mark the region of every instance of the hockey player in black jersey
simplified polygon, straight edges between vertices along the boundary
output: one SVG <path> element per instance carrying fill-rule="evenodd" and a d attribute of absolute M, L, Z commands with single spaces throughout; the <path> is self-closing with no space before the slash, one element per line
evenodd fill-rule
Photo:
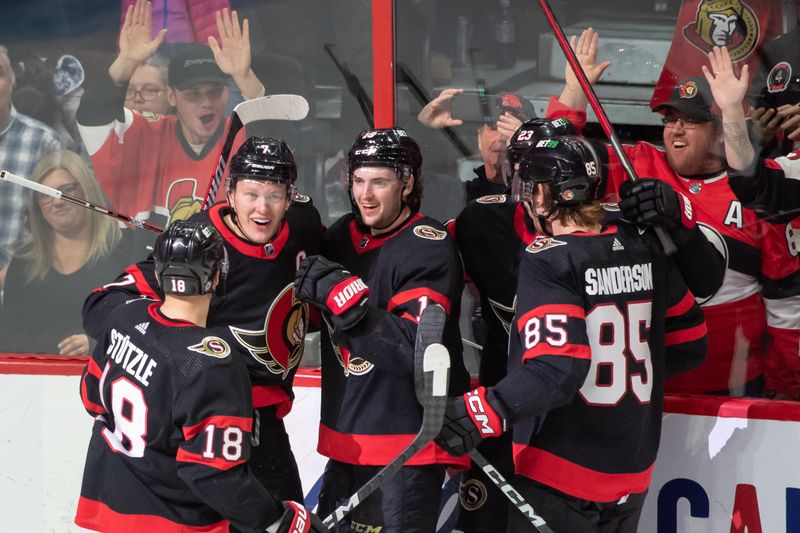
<path fill-rule="evenodd" d="M 698 365 L 706 353 L 706 333 L 702 314 L 671 258 L 666 258 L 654 234 L 623 221 L 601 226 L 602 208 L 594 199 L 599 176 L 598 159 L 584 140 L 569 136 L 558 139 L 542 139 L 524 153 L 514 178 L 524 207 L 540 231 L 522 253 L 516 294 L 517 306 L 510 330 L 508 375 L 492 387 L 481 387 L 448 403 L 445 426 L 437 441 L 455 455 L 464 454 L 486 437 L 498 437 L 513 424 L 514 484 L 555 531 L 635 532 L 659 443 L 665 378 Z M 534 531 L 529 522 L 513 509 L 508 515 L 508 532 Z"/>
<path fill-rule="evenodd" d="M 413 364 L 418 317 L 426 304 L 442 304 L 448 315 L 443 336 L 451 356 L 450 389 L 455 395 L 468 390 L 468 377 L 462 358 L 458 321 L 463 275 L 453 243 L 442 225 L 418 213 L 422 191 L 421 171 L 422 157 L 417 143 L 402 129 L 376 129 L 360 133 L 349 153 L 347 171 L 353 212 L 341 218 L 324 234 L 324 256 L 308 257 L 299 268 L 295 285 L 299 297 L 319 307 L 331 327 L 332 343 L 323 343 L 322 378 L 322 407 L 318 451 L 330 459 L 323 478 L 318 510 L 325 516 L 409 444 L 421 426 L 422 410 L 415 394 Z M 418 533 L 435 531 L 446 465 L 467 466 L 467 458 L 454 458 L 432 443 L 416 454 L 400 471 L 351 513 L 349 522 L 336 531 L 381 531 L 385 533 Z"/>
<path fill-rule="evenodd" d="M 294 192 L 297 170 L 291 150 L 282 140 L 252 137 L 242 145 L 230 163 L 226 200 L 189 219 L 210 224 L 223 236 L 229 262 L 223 295 L 213 297 L 207 326 L 227 342 L 234 354 L 246 361 L 252 385 L 253 406 L 256 412 L 254 435 L 256 443 L 251 453 L 250 464 L 258 478 L 270 493 L 278 495 L 281 499 L 302 501 L 303 493 L 298 470 L 282 419 L 291 407 L 293 378 L 303 352 L 305 335 L 309 320 L 309 306 L 296 299 L 292 284 L 298 263 L 305 256 L 319 252 L 322 230 L 320 216 L 308 197 Z M 108 311 L 122 301 L 141 295 L 160 299 L 162 294 L 153 276 L 153 263 L 151 258 L 129 267 L 113 282 L 94 291 L 84 305 L 84 328 L 95 339 L 103 327 Z"/>
<path fill-rule="evenodd" d="M 206 328 L 212 293 L 224 271 L 225 251 L 222 236 L 206 221 L 178 221 L 157 238 L 154 251 L 155 271 L 164 302 L 146 298 L 131 299 L 111 310 L 98 337 L 98 344 L 82 376 L 80 390 L 85 409 L 95 417 L 75 522 L 81 527 L 104 532 L 158 531 L 163 532 L 227 532 L 230 526 L 249 532 L 320 532 L 328 529 L 300 504 L 274 499 L 257 480 L 247 462 L 251 450 L 252 404 L 246 364 L 233 354 L 229 343 Z"/>

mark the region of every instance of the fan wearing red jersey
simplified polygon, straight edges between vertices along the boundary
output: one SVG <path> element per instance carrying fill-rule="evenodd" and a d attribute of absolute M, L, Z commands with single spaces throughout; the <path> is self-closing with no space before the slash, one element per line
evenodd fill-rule
<path fill-rule="evenodd" d="M 164 296 L 163 302 L 146 299 L 130 300 L 112 311 L 81 379 L 81 395 L 86 410 L 95 417 L 75 523 L 82 527 L 100 531 L 225 532 L 232 526 L 241 531 L 289 531 L 290 523 L 302 521 L 305 527 L 294 526 L 291 531 L 327 531 L 317 518 L 297 504 L 274 499 L 257 480 L 247 462 L 251 450 L 252 404 L 246 367 L 240 359 L 231 355 L 230 344 L 205 328 L 213 292 L 226 268 L 223 237 L 208 223 L 178 221 L 157 238 L 154 252 L 155 274 Z"/>
<path fill-rule="evenodd" d="M 301 263 L 294 286 L 299 297 L 319 308 L 329 323 L 332 342 L 322 341 L 322 404 L 318 451 L 329 458 L 321 486 L 319 513 L 326 516 L 384 466 L 390 463 L 412 440 L 421 427 L 423 413 L 414 388 L 414 349 L 419 315 L 430 302 L 440 304 L 448 314 L 442 339 L 450 354 L 450 392 L 461 393 L 467 391 L 469 377 L 464 366 L 458 322 L 463 275 L 453 243 L 441 223 L 418 213 L 422 193 L 421 152 L 417 143 L 400 128 L 366 130 L 359 135 L 348 154 L 349 189 L 353 212 L 342 217 L 325 232 L 322 257 L 310 257 Z M 466 467 L 468 459 L 453 458 L 431 442 L 351 513 L 349 522 L 336 531 L 424 532 L 436 529 L 442 485 L 447 465 Z"/>
<path fill-rule="evenodd" d="M 723 253 L 726 268 L 724 282 L 716 293 L 700 300 L 709 330 L 709 355 L 701 367 L 671 379 L 667 384 L 667 391 L 674 392 L 760 396 L 764 392 L 790 398 L 800 398 L 800 316 L 795 311 L 800 304 L 800 261 L 797 257 L 794 226 L 760 219 L 755 212 L 745 207 L 732 191 L 725 153 L 723 124 L 708 81 L 703 75 L 681 81 L 668 99 L 653 109 L 663 115 L 663 149 L 646 142 L 637 142 L 623 148 L 637 175 L 653 177 L 667 184 L 680 196 L 699 226 Z M 618 192 L 622 197 L 654 194 L 627 182 L 627 174 L 609 146 L 598 148 L 602 165 L 601 196 L 614 201 Z M 572 71 L 568 68 L 566 84 L 558 99 L 551 98 L 547 115 L 566 117 L 581 128 L 586 122 L 586 99 Z M 588 30 L 575 44 L 577 57 L 592 82 L 597 81 L 603 70 L 596 60 L 597 38 Z M 623 215 L 635 221 L 640 213 L 623 210 Z"/>
<path fill-rule="evenodd" d="M 455 455 L 465 454 L 486 438 L 500 436 L 513 424 L 514 484 L 554 531 L 600 531 L 635 532 L 659 444 L 665 376 L 699 365 L 705 355 L 706 337 L 702 313 L 672 260 L 666 257 L 654 235 L 624 221 L 601 226 L 602 206 L 594 199 L 599 180 L 599 163 L 590 145 L 580 138 L 566 136 L 555 139 L 542 139 L 521 156 L 513 184 L 538 230 L 538 236 L 524 249 L 519 269 L 516 313 L 511 324 L 508 374 L 492 387 L 481 387 L 449 402 L 444 427 L 436 442 Z M 530 522 L 514 509 L 509 511 L 507 532 L 534 532 Z"/>
<path fill-rule="evenodd" d="M 303 492 L 298 470 L 283 420 L 291 408 L 293 396 L 292 383 L 304 350 L 304 338 L 309 325 L 309 307 L 295 297 L 293 282 L 298 263 L 309 254 L 319 253 L 322 230 L 320 216 L 309 198 L 296 192 L 297 169 L 292 152 L 284 141 L 268 138 L 251 137 L 243 144 L 231 161 L 226 201 L 218 203 L 206 211 L 194 215 L 189 219 L 211 225 L 222 235 L 229 262 L 224 291 L 213 296 L 207 327 L 228 344 L 234 357 L 243 360 L 248 368 L 252 390 L 252 405 L 255 410 L 254 442 L 249 463 L 257 478 L 268 491 L 282 500 L 303 501 Z M 160 299 L 163 294 L 154 278 L 153 262 L 151 258 L 128 267 L 115 281 L 93 291 L 84 304 L 84 328 L 96 340 L 105 327 L 108 315 L 116 307 L 133 298 L 144 297 Z"/>

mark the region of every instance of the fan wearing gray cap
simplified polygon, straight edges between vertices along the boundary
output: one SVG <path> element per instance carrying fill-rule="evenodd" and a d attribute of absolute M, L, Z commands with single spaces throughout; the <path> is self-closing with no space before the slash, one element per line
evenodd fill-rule
<path fill-rule="evenodd" d="M 786 225 L 770 224 L 740 202 L 732 190 L 727 168 L 733 158 L 723 139 L 730 132 L 732 113 L 743 119 L 741 104 L 735 104 L 708 82 L 718 80 L 721 86 L 735 78 L 731 64 L 723 61 L 728 51 L 718 48 L 709 57 L 711 69 L 703 68 L 703 76 L 682 81 L 673 91 L 668 101 L 656 108 L 663 113 L 663 149 L 643 141 L 622 148 L 638 176 L 651 176 L 632 184 L 609 146 L 600 152 L 602 163 L 601 196 L 619 194 L 623 217 L 641 224 L 660 223 L 670 233 L 679 251 L 673 256 L 694 295 L 700 299 L 710 333 L 707 359 L 700 367 L 671 377 L 666 384 L 666 392 L 689 393 L 715 393 L 738 396 L 756 396 L 766 393 L 786 398 L 800 399 L 800 362 L 797 357 L 800 316 L 795 312 L 800 304 L 800 268 L 791 242 L 787 242 Z M 568 68 L 565 87 L 558 99 L 550 100 L 547 117 L 566 116 L 578 127 L 584 126 L 586 98 L 572 71 Z M 602 73 L 597 62 L 597 37 L 590 28 L 572 45 L 589 80 L 595 83 Z M 724 256 L 720 276 L 719 259 L 707 252 L 711 240 Z M 703 283 L 702 272 L 708 269 L 715 284 Z M 744 86 L 738 98 L 740 103 L 746 91 Z"/>
<path fill-rule="evenodd" d="M 82 138 L 89 152 L 97 176 L 114 209 L 162 224 L 170 220 L 183 219 L 200 210 L 200 200 L 212 170 L 216 165 L 225 130 L 229 79 L 233 79 L 246 99 L 264 95 L 264 87 L 250 67 L 249 25 L 246 19 L 240 26 L 237 12 L 217 11 L 217 27 L 220 38 L 209 37 L 209 44 L 189 43 L 175 48 L 168 69 L 167 101 L 176 111 L 175 117 L 136 113 L 123 107 L 128 84 L 137 68 L 155 53 L 164 40 L 166 30 L 161 30 L 153 37 L 151 31 L 151 3 L 139 0 L 127 11 L 119 40 L 119 53 L 108 69 L 108 77 L 88 84 L 77 115 Z M 156 214 L 168 220 L 152 220 Z"/>

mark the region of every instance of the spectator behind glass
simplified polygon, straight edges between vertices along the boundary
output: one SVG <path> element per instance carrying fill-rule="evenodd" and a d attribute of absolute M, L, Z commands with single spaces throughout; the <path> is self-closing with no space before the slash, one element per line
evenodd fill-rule
<path fill-rule="evenodd" d="M 21 176 L 30 176 L 37 161 L 45 154 L 59 150 L 62 146 L 55 132 L 42 123 L 18 112 L 12 103 L 12 98 L 15 81 L 15 77 L 7 49 L 0 44 L 0 168 Z M 23 187 L 6 182 L 0 182 L 0 287 L 2 287 L 6 269 L 13 253 L 15 244 L 24 225 L 24 203 L 29 194 Z"/>
<path fill-rule="evenodd" d="M 129 80 L 124 103 L 125 107 L 136 111 L 153 113 L 157 115 L 167 115 L 172 108 L 168 100 L 167 86 L 168 82 L 168 68 L 169 62 L 167 58 L 157 52 L 145 60 L 142 64 L 138 66 Z"/>
<path fill-rule="evenodd" d="M 31 236 L 11 260 L 0 313 L 0 352 L 55 353 L 74 355 L 89 353 L 89 340 L 81 325 L 81 309 L 84 299 L 92 289 L 108 278 L 110 272 L 117 272 L 128 263 L 129 258 L 118 251 L 126 249 L 119 245 L 123 235 L 116 221 L 62 200 L 36 193 L 29 197 L 28 208 Z M 85 161 L 72 151 L 62 150 L 41 158 L 33 173 L 33 181 L 100 205 L 107 202 L 98 184 Z"/>

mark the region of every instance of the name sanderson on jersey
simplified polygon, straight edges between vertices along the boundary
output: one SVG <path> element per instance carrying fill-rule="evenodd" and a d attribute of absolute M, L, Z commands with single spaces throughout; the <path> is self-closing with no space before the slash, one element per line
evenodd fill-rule
<path fill-rule="evenodd" d="M 588 268 L 584 276 L 586 284 L 585 288 L 588 295 L 612 295 L 648 291 L 653 290 L 652 263 L 648 263 L 600 268 Z"/>

